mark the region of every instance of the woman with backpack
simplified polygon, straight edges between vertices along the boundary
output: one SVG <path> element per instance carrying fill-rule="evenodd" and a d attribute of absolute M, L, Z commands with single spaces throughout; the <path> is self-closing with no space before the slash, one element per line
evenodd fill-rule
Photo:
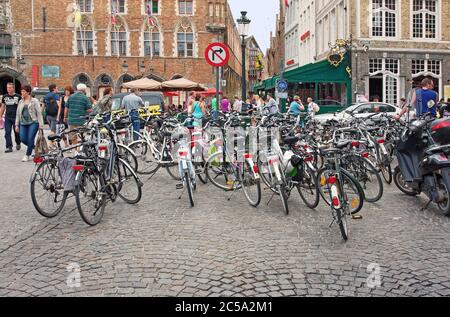
<path fill-rule="evenodd" d="M 55 84 L 51 84 L 50 86 L 49 84 L 49 92 L 44 98 L 44 104 L 46 116 L 46 120 L 50 127 L 51 133 L 52 134 L 56 134 L 56 127 L 57 121 L 58 111 L 60 107 L 60 95 L 58 94 L 58 90 L 56 85 Z"/>
<path fill-rule="evenodd" d="M 102 98 L 98 101 L 96 105 L 96 109 L 97 113 L 102 114 L 108 113 L 111 112 L 112 106 L 112 99 L 113 93 L 112 88 L 108 87 L 104 90 L 104 94 Z"/>

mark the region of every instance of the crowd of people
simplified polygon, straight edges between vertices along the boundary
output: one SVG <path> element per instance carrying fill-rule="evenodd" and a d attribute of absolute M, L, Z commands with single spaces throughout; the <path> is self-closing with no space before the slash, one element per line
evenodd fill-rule
<path fill-rule="evenodd" d="M 14 83 L 7 83 L 7 93 L 1 97 L 0 118 L 3 122 L 5 133 L 6 148 L 5 153 L 12 153 L 14 147 L 12 134 L 14 137 L 15 149 L 20 152 L 22 143 L 27 147 L 23 162 L 29 161 L 33 152 L 37 133 L 44 128 L 44 123 L 47 123 L 50 129 L 50 134 L 60 134 L 67 129 L 71 131 L 84 125 L 86 121 L 85 116 L 92 111 L 99 113 L 109 113 L 112 107 L 113 99 L 113 89 L 109 87 L 104 90 L 103 97 L 97 101 L 95 97 L 87 97 L 87 85 L 80 84 L 76 87 L 76 91 L 70 86 L 64 87 L 64 95 L 58 94 L 58 87 L 53 84 L 49 86 L 49 92 L 44 97 L 42 103 L 32 96 L 32 88 L 28 85 L 21 87 L 21 94 L 16 94 Z M 243 100 L 236 96 L 231 99 L 224 95 L 219 101 L 215 98 L 208 98 L 192 91 L 184 105 L 177 106 L 173 104 L 165 109 L 171 112 L 183 112 L 199 120 L 211 115 L 213 119 L 217 118 L 219 112 L 224 113 L 245 113 L 264 112 L 270 114 L 275 114 L 281 111 L 280 106 L 271 93 L 267 94 L 265 99 L 257 95 Z M 426 77 L 421 83 L 420 87 L 413 87 L 406 98 L 402 98 L 400 106 L 402 110 L 397 119 L 406 114 L 413 113 L 421 114 L 429 112 L 434 116 L 439 118 L 450 116 L 450 97 L 446 102 L 442 99 L 438 101 L 438 95 L 434 90 L 434 81 Z M 122 99 L 121 108 L 126 110 L 130 116 L 135 132 L 140 130 L 139 108 L 144 106 L 144 102 L 137 89 L 132 89 L 130 93 Z M 320 107 L 309 97 L 304 104 L 299 96 L 288 99 L 288 113 L 294 117 L 298 117 L 302 112 L 313 115 L 319 111 Z M 63 139 L 66 146 L 77 141 L 77 135 L 74 133 Z M 139 134 L 134 134 L 135 141 L 139 138 Z"/>
<path fill-rule="evenodd" d="M 70 86 L 65 87 L 63 97 L 58 92 L 58 87 L 53 84 L 49 85 L 49 90 L 48 94 L 44 96 L 42 105 L 40 101 L 32 96 L 32 88 L 28 85 L 21 87 L 21 94 L 16 94 L 14 83 L 7 83 L 7 93 L 2 97 L 0 111 L 0 119 L 4 119 L 4 124 L 6 147 L 5 153 L 9 153 L 13 152 L 13 145 L 12 136 L 13 132 L 17 151 L 20 151 L 22 144 L 26 146 L 26 153 L 21 162 L 26 162 L 30 161 L 35 147 L 36 134 L 44 129 L 44 124 L 47 123 L 50 130 L 50 134 L 62 133 L 67 128 L 71 130 L 81 126 L 85 123 L 84 116 L 93 110 L 93 104 L 99 104 L 86 96 L 87 86 L 83 84 L 79 84 L 76 91 Z M 77 134 L 70 135 L 70 140 L 63 139 L 66 146 L 71 142 L 77 142 Z M 112 96 L 112 88 L 108 93 Z M 105 95 L 106 97 L 108 91 L 106 89 Z"/>
<path fill-rule="evenodd" d="M 5 134 L 6 148 L 5 153 L 12 153 L 14 148 L 12 136 L 14 134 L 15 149 L 20 152 L 22 144 L 27 147 L 23 162 L 29 162 L 32 156 L 38 131 L 44 129 L 44 123 L 48 124 L 51 134 L 60 134 L 67 129 L 71 131 L 84 125 L 86 121 L 85 116 L 92 111 L 99 113 L 109 113 L 112 107 L 113 99 L 113 89 L 109 87 L 104 90 L 102 99 L 87 96 L 87 86 L 83 84 L 78 84 L 75 91 L 72 86 L 65 87 L 63 96 L 59 92 L 58 87 L 54 84 L 49 85 L 49 91 L 44 97 L 41 102 L 32 96 L 32 88 L 28 85 L 21 87 L 21 93 L 17 95 L 14 83 L 7 83 L 7 93 L 1 98 L 0 119 L 4 117 L 3 121 Z M 247 113 L 251 114 L 256 111 L 265 111 L 272 114 L 280 112 L 280 107 L 272 94 L 268 93 L 265 99 L 257 95 L 243 100 L 236 96 L 231 99 L 224 95 L 219 102 L 215 98 L 207 98 L 203 95 L 191 92 L 186 102 L 182 105 L 170 105 L 166 110 L 172 112 L 184 112 L 196 119 L 201 119 L 210 115 L 213 119 L 217 118 L 218 113 Z M 126 110 L 130 117 L 135 131 L 139 131 L 140 123 L 138 108 L 145 106 L 138 89 L 132 89 L 130 94 L 126 95 L 122 100 L 121 108 Z M 293 116 L 297 116 L 303 111 L 316 112 L 318 107 L 309 97 L 305 106 L 299 97 L 295 96 L 289 104 L 289 113 Z M 73 133 L 67 138 L 63 136 L 63 141 L 66 147 L 77 142 L 77 135 Z M 139 139 L 138 134 L 134 134 L 134 140 Z"/>

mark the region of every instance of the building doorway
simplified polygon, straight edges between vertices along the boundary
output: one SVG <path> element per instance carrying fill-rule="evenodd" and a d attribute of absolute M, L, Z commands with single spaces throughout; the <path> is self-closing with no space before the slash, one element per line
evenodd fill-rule
<path fill-rule="evenodd" d="M 381 76 L 374 76 L 376 77 L 371 77 L 369 80 L 369 101 L 372 101 L 376 96 L 380 100 L 384 100 L 383 91 L 383 77 Z"/>

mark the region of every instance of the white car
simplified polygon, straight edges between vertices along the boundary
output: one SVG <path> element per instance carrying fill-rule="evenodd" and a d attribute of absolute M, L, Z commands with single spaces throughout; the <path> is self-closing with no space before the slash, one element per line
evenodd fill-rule
<path fill-rule="evenodd" d="M 352 117 L 353 116 L 361 118 L 367 117 L 375 113 L 386 113 L 392 116 L 398 115 L 401 111 L 401 108 L 390 104 L 377 102 L 367 102 L 363 103 L 354 104 L 347 108 L 339 112 L 323 114 L 314 116 L 316 121 L 323 122 L 331 120 L 343 121 Z"/>

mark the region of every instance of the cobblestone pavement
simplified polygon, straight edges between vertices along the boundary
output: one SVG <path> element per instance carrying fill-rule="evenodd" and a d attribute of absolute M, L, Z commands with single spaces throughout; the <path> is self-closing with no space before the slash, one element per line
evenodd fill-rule
<path fill-rule="evenodd" d="M 303 206 L 297 194 L 290 199 L 291 215 L 284 216 L 279 198 L 267 205 L 270 194 L 265 190 L 262 205 L 257 209 L 250 207 L 241 193 L 237 193 L 228 201 L 228 195 L 210 186 L 199 185 L 195 208 L 189 208 L 187 197 L 179 201 L 175 184 L 163 170 L 150 181 L 146 182 L 143 200 L 135 207 L 119 202 L 108 205 L 102 222 L 97 227 L 89 227 L 80 219 L 73 197 L 69 200 L 65 210 L 54 219 L 45 219 L 34 210 L 30 198 L 28 181 L 34 164 L 19 162 L 25 151 L 3 154 L 3 134 L 1 130 L 0 222 L 0 296 L 41 296 L 45 295 L 74 296 L 94 295 L 105 296 L 348 296 L 450 296 L 450 274 L 448 268 L 450 261 L 450 220 L 442 216 L 434 206 L 422 213 L 419 208 L 426 202 L 424 197 L 410 198 L 403 195 L 393 185 L 385 187 L 385 195 L 380 203 L 366 205 L 361 213 L 364 218 L 350 222 L 350 240 L 344 244 L 336 224 L 329 229 L 330 219 L 328 210 L 323 203 L 315 212 Z M 67 280 L 72 276 L 69 270 L 73 263 L 79 265 L 81 287 L 68 288 Z"/>

